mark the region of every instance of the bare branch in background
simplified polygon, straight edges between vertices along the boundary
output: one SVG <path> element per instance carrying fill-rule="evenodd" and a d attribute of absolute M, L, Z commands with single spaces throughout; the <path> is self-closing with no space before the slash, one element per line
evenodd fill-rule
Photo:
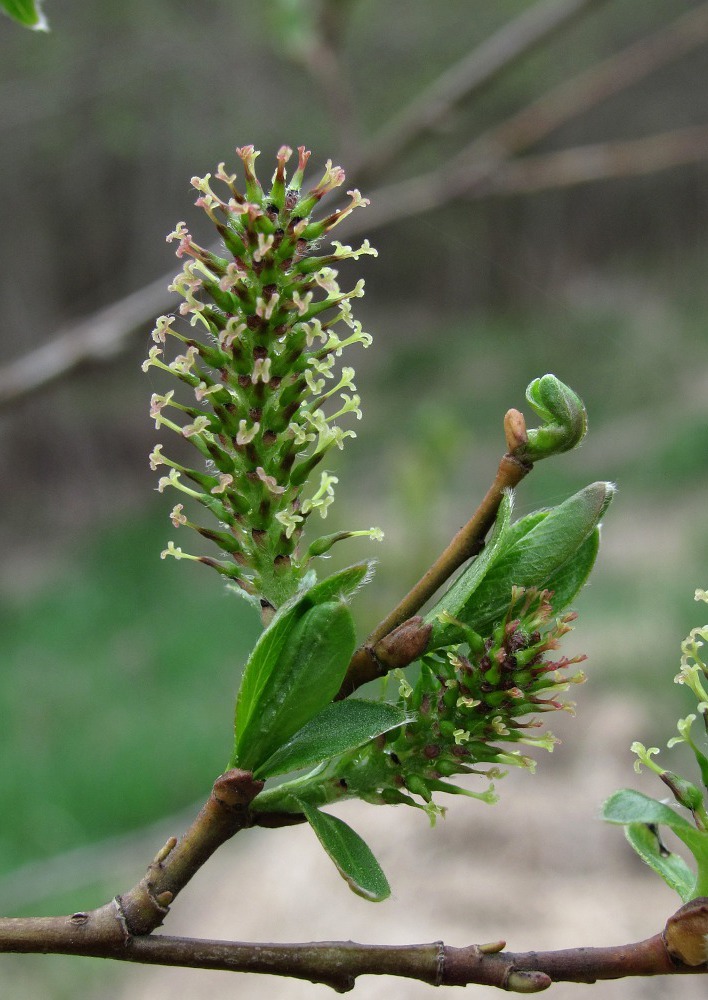
<path fill-rule="evenodd" d="M 636 176 L 708 160 L 708 126 L 694 126 L 633 140 L 593 144 L 551 153 L 525 157 L 514 160 L 492 160 L 470 164 L 468 169 L 458 165 L 453 169 L 447 168 L 382 189 L 378 193 L 367 231 L 441 207 L 456 199 L 482 199 L 494 195 L 511 195 L 528 193 L 616 178 Z"/>
<path fill-rule="evenodd" d="M 442 74 L 421 94 L 381 129 L 364 150 L 359 161 L 353 164 L 357 182 L 381 176 L 419 136 L 432 128 L 454 106 L 491 83 L 515 63 L 591 7 L 600 5 L 602 0 L 543 0 L 503 27 Z"/>
<path fill-rule="evenodd" d="M 166 290 L 174 275 L 169 273 L 83 320 L 60 329 L 44 344 L 0 369 L 0 406 L 17 400 L 69 373 L 84 363 L 105 361 L 114 357 L 125 349 L 128 337 L 151 316 L 169 307 L 173 295 Z"/>
<path fill-rule="evenodd" d="M 505 120 L 476 137 L 453 159 L 435 171 L 377 189 L 371 195 L 372 205 L 367 218 L 367 231 L 401 219 L 429 211 L 462 196 L 470 196 L 477 187 L 484 193 L 490 180 L 511 157 L 531 147 L 565 124 L 690 51 L 708 42 L 708 1 L 647 37 L 634 42 L 601 63 L 554 87 L 548 92 Z M 351 225 L 362 226 L 362 219 L 355 219 Z"/>
<path fill-rule="evenodd" d="M 535 192 L 546 189 L 571 186 L 598 180 L 641 175 L 708 159 L 708 126 L 696 126 L 632 140 L 586 145 L 548 154 L 525 157 L 502 164 L 474 196 L 483 197 L 490 194 L 510 195 Z"/>
<path fill-rule="evenodd" d="M 458 155 L 437 171 L 378 188 L 371 193 L 372 206 L 363 217 L 347 221 L 347 235 L 373 230 L 399 220 L 421 214 L 460 198 L 527 191 L 649 172 L 706 158 L 701 126 L 644 139 L 584 147 L 593 162 L 581 165 L 581 147 L 511 164 L 510 157 L 534 145 L 566 123 L 708 41 L 708 2 L 704 2 L 645 38 L 637 40 L 603 62 L 558 85 L 504 121 L 473 139 Z M 171 297 L 166 289 L 173 277 L 172 272 L 82 321 L 57 331 L 47 343 L 0 369 L 0 407 L 15 402 L 86 363 L 111 358 L 123 350 L 131 334 L 154 315 L 169 308 Z M 406 143 L 426 129 L 436 107 L 437 114 L 488 82 L 568 20 L 600 0 L 556 0 L 537 5 L 499 32 L 446 73 L 399 118 L 400 140 L 389 136 L 392 150 L 397 140 Z M 382 132 L 349 176 L 353 182 L 384 169 Z M 328 21 L 322 31 L 327 38 L 338 38 L 341 22 L 334 29 Z"/>
<path fill-rule="evenodd" d="M 527 149 L 568 122 L 640 81 L 664 66 L 679 59 L 708 41 L 708 2 L 704 2 L 648 36 L 638 40 L 589 69 L 556 86 L 544 95 L 474 140 L 461 155 L 470 157 L 497 153 L 504 156 Z"/>
<path fill-rule="evenodd" d="M 358 118 L 356 101 L 350 77 L 341 50 L 349 18 L 356 0 L 323 0 L 317 23 L 318 35 L 317 44 L 304 54 L 303 61 L 309 73 L 317 85 L 329 108 L 330 119 L 337 135 L 342 161 L 350 162 L 360 142 L 360 124 Z"/>

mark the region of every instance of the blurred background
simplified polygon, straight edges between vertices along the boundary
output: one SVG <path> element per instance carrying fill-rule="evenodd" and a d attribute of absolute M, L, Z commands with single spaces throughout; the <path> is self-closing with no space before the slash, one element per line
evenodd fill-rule
<path fill-rule="evenodd" d="M 631 740 L 663 745 L 689 704 L 673 684 L 681 639 L 704 615 L 693 589 L 708 586 L 708 341 L 706 334 L 708 239 L 708 3 L 685 0 L 444 0 L 236 0 L 46 1 L 51 34 L 32 34 L 0 18 L 0 284 L 0 552 L 0 912 L 17 915 L 86 909 L 133 884 L 166 836 L 181 831 L 229 757 L 233 691 L 259 624 L 203 567 L 158 559 L 173 530 L 146 458 L 157 437 L 147 412 L 152 378 L 140 373 L 155 315 L 173 307 L 166 285 L 177 267 L 164 238 L 180 218 L 207 240 L 189 183 L 248 142 L 261 149 L 264 179 L 282 142 L 313 149 L 312 178 L 331 156 L 372 201 L 336 233 L 345 243 L 368 235 L 381 254 L 341 271 L 368 281 L 357 314 L 376 341 L 355 363 L 365 413 L 356 438 L 331 466 L 341 480 L 330 528 L 381 525 L 387 536 L 382 548 L 352 540 L 338 563 L 374 554 L 381 560 L 375 581 L 358 600 L 363 635 L 407 590 L 483 496 L 503 449 L 502 418 L 533 378 L 550 370 L 577 390 L 588 406 L 591 432 L 582 450 L 540 465 L 518 490 L 517 512 L 559 501 L 594 479 L 614 479 L 621 489 L 607 518 L 599 567 L 581 599 L 572 650 L 588 653 L 589 683 L 577 691 L 578 716 L 552 725 L 564 741 L 536 776 L 509 775 L 496 808 L 458 801 L 432 832 L 422 818 L 347 803 L 342 811 L 371 844 L 391 878 L 395 899 L 376 908 L 350 895 L 306 829 L 245 834 L 224 849 L 185 892 L 166 930 L 222 938 L 301 940 L 325 937 L 401 942 L 442 938 L 456 945 L 505 937 L 514 950 L 629 941 L 655 933 L 679 901 L 632 856 L 619 831 L 596 820 L 601 800 L 625 783 L 662 795 L 631 770 Z M 87 959 L 3 957 L 0 984 L 11 997 L 210 997 L 325 997 L 324 986 L 127 967 Z M 700 979 L 603 985 L 606 997 L 699 997 Z M 357 987 L 362 997 L 423 997 L 430 988 L 370 978 Z M 577 987 L 558 987 L 555 997 L 576 996 Z"/>

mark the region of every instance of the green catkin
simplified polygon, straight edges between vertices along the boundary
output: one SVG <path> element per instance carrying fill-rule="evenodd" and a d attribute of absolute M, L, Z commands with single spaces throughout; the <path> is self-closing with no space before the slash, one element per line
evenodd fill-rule
<path fill-rule="evenodd" d="M 158 428 L 166 427 L 190 442 L 206 462 L 206 469 L 191 468 L 168 459 L 158 446 L 151 455 L 151 467 L 169 466 L 157 488 L 175 488 L 210 510 L 220 523 L 213 528 L 197 525 L 182 516 L 172 517 L 173 525 L 185 524 L 221 547 L 225 559 L 192 556 L 170 542 L 162 555 L 202 562 L 217 569 L 242 591 L 277 608 L 298 590 L 311 558 L 330 547 L 332 536 L 319 548 L 316 539 L 301 552 L 300 538 L 313 513 L 326 517 L 337 479 L 319 468 L 330 451 L 356 435 L 339 421 L 362 417 L 350 367 L 335 368 L 343 349 L 357 343 L 367 348 L 372 339 L 353 317 L 351 301 L 363 294 L 363 280 L 342 292 L 333 264 L 376 252 L 366 241 L 356 250 L 333 241 L 332 248 L 318 256 L 315 248 L 332 229 L 355 209 L 369 204 L 356 189 L 349 191 L 349 204 L 319 220 L 311 217 L 322 199 L 343 184 L 344 171 L 328 162 L 320 182 L 303 194 L 301 188 L 310 152 L 299 146 L 296 170 L 288 183 L 285 167 L 293 151 L 284 145 L 279 151 L 271 188 L 266 192 L 256 176 L 254 147 L 236 149 L 245 173 L 245 195 L 221 163 L 214 176 L 224 195 L 212 189 L 212 174 L 191 180 L 199 195 L 195 203 L 210 217 L 224 245 L 219 255 L 195 243 L 183 221 L 167 238 L 178 242 L 177 255 L 186 262 L 170 287 L 183 298 L 178 316 L 159 316 L 153 335 L 155 344 L 142 368 L 164 371 L 184 386 L 188 401 L 176 399 L 174 390 L 151 397 L 151 414 Z M 381 538 L 378 530 L 337 533 L 335 540 L 360 534 Z M 178 343 L 180 353 L 169 362 L 164 357 L 168 343 Z"/>

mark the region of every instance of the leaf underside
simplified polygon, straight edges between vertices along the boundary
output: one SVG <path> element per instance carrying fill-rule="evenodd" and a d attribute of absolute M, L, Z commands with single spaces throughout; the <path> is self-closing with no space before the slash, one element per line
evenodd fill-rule
<path fill-rule="evenodd" d="M 325 813 L 305 803 L 300 803 L 301 809 L 314 831 L 323 847 L 352 891 L 368 900 L 376 902 L 382 901 L 390 896 L 390 887 L 385 875 L 370 849 L 358 834 L 340 819 Z"/>

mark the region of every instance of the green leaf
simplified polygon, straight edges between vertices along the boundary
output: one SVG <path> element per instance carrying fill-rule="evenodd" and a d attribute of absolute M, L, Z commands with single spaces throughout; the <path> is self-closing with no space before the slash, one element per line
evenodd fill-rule
<path fill-rule="evenodd" d="M 48 23 L 42 12 L 39 0 L 0 0 L 0 9 L 4 10 L 10 17 L 23 25 L 35 30 L 48 31 Z"/>
<path fill-rule="evenodd" d="M 267 676 L 250 705 L 247 721 L 239 728 L 239 713 L 241 702 L 237 707 L 236 739 L 233 766 L 255 770 L 333 699 L 340 687 L 356 645 L 354 623 L 347 604 L 340 600 L 316 604 L 304 612 L 286 634 L 274 663 L 270 662 Z"/>
<path fill-rule="evenodd" d="M 389 897 L 391 890 L 385 875 L 369 847 L 348 825 L 338 818 L 322 812 L 306 803 L 301 803 L 302 811 L 312 827 L 320 842 L 344 879 L 355 893 L 371 901 L 379 902 Z"/>
<path fill-rule="evenodd" d="M 597 482 L 580 491 L 542 517 L 531 515 L 530 528 L 513 526 L 511 531 L 519 531 L 515 542 L 507 544 L 459 616 L 468 625 L 485 635 L 503 615 L 509 605 L 512 586 L 545 588 L 558 572 L 566 568 L 573 577 L 572 561 L 578 557 L 583 545 L 596 528 L 615 492 L 612 484 Z M 583 567 L 587 565 L 590 550 L 583 550 L 578 575 L 582 575 Z"/>
<path fill-rule="evenodd" d="M 697 865 L 697 871 L 690 898 L 705 895 L 708 890 L 708 832 L 700 831 L 687 820 L 668 806 L 633 789 L 625 789 L 615 792 L 605 803 L 602 810 L 602 817 L 609 822 L 626 825 L 640 823 L 656 826 L 663 825 L 669 827 L 689 849 L 693 855 Z"/>
<path fill-rule="evenodd" d="M 272 756 L 255 770 L 256 778 L 265 778 L 309 767 L 359 747 L 386 732 L 403 725 L 411 717 L 392 704 L 356 699 L 349 699 L 330 704 L 290 738 L 288 742 L 278 748 Z"/>
<path fill-rule="evenodd" d="M 510 491 L 505 493 L 502 499 L 491 535 L 480 553 L 462 573 L 438 602 L 425 617 L 425 621 L 434 627 L 428 645 L 429 650 L 454 640 L 449 637 L 454 634 L 454 628 L 438 619 L 442 611 L 462 620 L 465 607 L 496 560 L 505 549 L 510 528 L 510 518 L 513 505 L 513 495 Z"/>
<path fill-rule="evenodd" d="M 310 587 L 305 593 L 300 593 L 280 608 L 268 626 L 261 635 L 245 666 L 238 695 L 236 710 L 235 735 L 238 743 L 260 699 L 272 673 L 278 663 L 288 638 L 304 615 L 313 605 L 352 594 L 369 579 L 372 572 L 372 563 L 364 562 L 347 568 Z"/>
<path fill-rule="evenodd" d="M 602 808 L 602 818 L 608 822 L 620 824 L 639 823 L 668 826 L 678 834 L 682 831 L 697 832 L 690 822 L 678 814 L 670 807 L 642 793 L 632 789 L 623 789 L 614 793 L 607 799 Z"/>
<path fill-rule="evenodd" d="M 545 586 L 548 590 L 552 590 L 554 595 L 551 601 L 554 612 L 558 613 L 572 603 L 585 584 L 592 570 L 599 551 L 600 537 L 600 528 L 595 528 L 591 535 L 582 543 L 575 556 L 549 577 Z"/>
<path fill-rule="evenodd" d="M 574 556 L 549 576 L 543 588 L 553 590 L 554 596 L 552 603 L 554 612 L 558 613 L 569 605 L 575 598 L 587 581 L 599 552 L 600 530 L 597 526 L 580 546 Z M 518 542 L 533 529 L 549 516 L 550 510 L 541 510 L 528 515 L 510 527 L 504 549 L 509 549 Z"/>
<path fill-rule="evenodd" d="M 626 838 L 638 856 L 662 878 L 670 888 L 677 892 L 684 903 L 691 898 L 696 876 L 680 856 L 666 850 L 661 843 L 654 826 L 638 822 L 627 824 L 625 828 Z"/>
<path fill-rule="evenodd" d="M 526 535 L 545 519 L 550 514 L 550 509 L 543 509 L 533 512 L 525 516 L 512 524 L 506 532 L 503 540 L 502 553 L 512 549 Z"/>
<path fill-rule="evenodd" d="M 237 743 L 250 720 L 264 687 L 277 664 L 289 635 L 306 612 L 308 606 L 301 600 L 294 604 L 283 606 L 259 638 L 245 666 L 237 699 L 235 723 L 235 730 Z"/>

